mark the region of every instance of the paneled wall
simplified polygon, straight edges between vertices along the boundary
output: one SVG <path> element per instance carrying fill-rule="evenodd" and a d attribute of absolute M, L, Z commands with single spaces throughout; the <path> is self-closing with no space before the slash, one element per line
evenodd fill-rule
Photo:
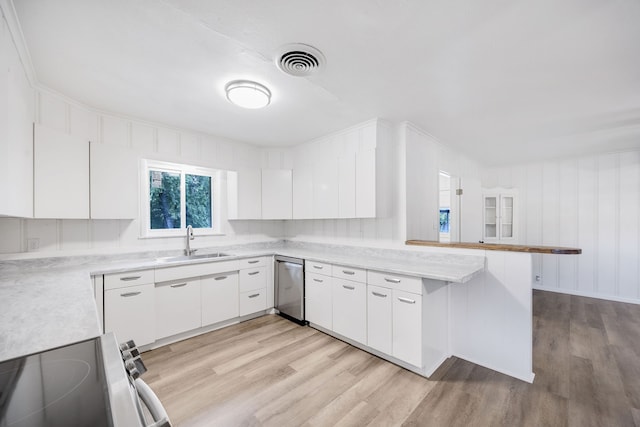
<path fill-rule="evenodd" d="M 534 257 L 534 285 L 538 288 L 625 301 L 640 302 L 640 150 L 630 151 L 485 170 L 482 179 L 483 187 L 516 187 L 519 192 L 519 243 L 568 246 L 582 248 L 583 254 L 576 256 L 561 256 L 547 255 Z M 540 282 L 535 282 L 535 276 L 539 276 Z"/>
<path fill-rule="evenodd" d="M 36 97 L 35 120 L 39 124 L 101 143 L 120 145 L 138 151 L 141 157 L 222 169 L 251 168 L 269 167 L 273 163 L 286 162 L 285 150 L 262 150 L 246 144 L 214 138 L 210 136 L 162 126 L 129 118 L 106 114 L 90 109 L 58 95 L 39 90 Z M 56 220 L 0 218 L 0 253 L 35 252 L 48 253 L 102 252 L 143 249 L 178 249 L 184 246 L 183 238 L 167 238 L 139 239 L 139 220 Z M 284 234 L 283 221 L 246 221 L 232 222 L 226 221 L 226 208 L 222 220 L 224 236 L 204 236 L 196 238 L 195 247 L 236 242 L 261 240 L 280 237 Z M 227 185 L 221 185 L 224 191 Z"/>

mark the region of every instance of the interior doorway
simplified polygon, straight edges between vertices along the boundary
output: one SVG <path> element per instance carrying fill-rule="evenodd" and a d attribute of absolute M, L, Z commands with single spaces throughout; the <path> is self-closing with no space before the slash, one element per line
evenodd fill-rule
<path fill-rule="evenodd" d="M 456 191 L 459 187 L 459 178 L 451 176 L 447 171 L 439 171 L 439 192 L 439 242 L 459 242 L 459 232 L 460 226 L 459 221 L 460 217 L 459 212 L 459 196 Z"/>

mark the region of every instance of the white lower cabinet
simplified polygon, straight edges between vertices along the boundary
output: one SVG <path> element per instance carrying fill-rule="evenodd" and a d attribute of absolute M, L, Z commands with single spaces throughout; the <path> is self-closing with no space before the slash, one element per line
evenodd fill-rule
<path fill-rule="evenodd" d="M 305 277 L 305 317 L 309 322 L 330 330 L 334 328 L 332 318 L 333 314 L 332 301 L 332 277 L 313 273 L 307 273 Z"/>
<path fill-rule="evenodd" d="M 240 316 L 243 316 L 255 313 L 266 309 L 266 288 L 259 289 L 240 293 L 239 310 L 240 308 Z"/>
<path fill-rule="evenodd" d="M 157 283 L 155 288 L 156 322 L 155 335 L 157 340 L 163 338 L 193 329 L 201 327 L 201 301 L 200 278 L 194 279 L 161 283 Z"/>
<path fill-rule="evenodd" d="M 392 323 L 393 319 L 392 312 L 393 297 L 391 289 L 377 286 L 367 285 L 367 345 L 386 354 L 392 354 Z"/>
<path fill-rule="evenodd" d="M 422 367 L 422 295 L 415 294 L 394 289 L 392 292 L 393 297 L 392 310 L 392 333 L 393 341 L 392 346 L 393 350 L 392 355 L 397 358 L 418 367 Z"/>
<path fill-rule="evenodd" d="M 202 316 L 202 326 L 207 326 L 215 323 L 234 318 L 239 316 L 239 297 L 238 272 L 231 272 L 210 276 L 200 277 L 201 294 Z"/>
<path fill-rule="evenodd" d="M 332 315 L 333 327 L 333 331 L 339 334 L 363 344 L 367 344 L 367 307 L 366 284 L 358 282 L 336 278 L 334 277 L 332 281 L 333 310 Z"/>
<path fill-rule="evenodd" d="M 105 332 L 114 332 L 119 343 L 133 339 L 138 346 L 149 344 L 155 340 L 155 305 L 154 292 L 155 288 L 153 283 L 145 284 L 106 290 L 104 294 L 104 310 Z"/>

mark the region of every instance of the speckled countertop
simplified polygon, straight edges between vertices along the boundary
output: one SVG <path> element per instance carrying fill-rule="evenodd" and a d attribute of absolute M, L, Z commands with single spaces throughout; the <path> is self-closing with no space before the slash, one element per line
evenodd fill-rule
<path fill-rule="evenodd" d="M 198 253 L 224 252 L 232 255 L 228 257 L 167 263 L 156 262 L 157 257 L 178 255 L 176 252 L 127 254 L 119 256 L 90 256 L 47 258 L 24 260 L 0 261 L 0 361 L 95 337 L 101 335 L 91 282 L 91 275 L 113 273 L 140 269 L 169 267 L 178 264 L 209 262 L 276 254 L 347 266 L 462 283 L 484 270 L 484 256 L 435 253 L 423 253 L 406 250 L 393 250 L 281 241 L 204 249 Z"/>

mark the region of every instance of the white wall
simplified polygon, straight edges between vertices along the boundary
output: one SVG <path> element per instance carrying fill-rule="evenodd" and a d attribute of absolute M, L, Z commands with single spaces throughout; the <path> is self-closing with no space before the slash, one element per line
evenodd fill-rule
<path fill-rule="evenodd" d="M 486 169 L 481 180 L 484 187 L 516 187 L 519 192 L 519 242 L 525 244 L 557 245 L 582 248 L 583 253 L 577 256 L 561 255 L 535 256 L 533 274 L 541 276 L 541 281 L 536 286 L 543 289 L 624 301 L 640 302 L 640 150 L 560 160 L 509 167 Z"/>
<path fill-rule="evenodd" d="M 220 139 L 210 136 L 103 113 L 88 108 L 63 97 L 43 90 L 37 90 L 35 120 L 39 124 L 106 144 L 120 145 L 138 151 L 142 158 L 149 158 L 221 169 L 252 168 L 267 167 L 273 163 L 283 159 L 284 153 L 277 150 L 263 151 L 250 145 Z M 156 249 L 181 249 L 184 244 L 183 238 L 139 239 L 139 220 L 56 220 L 0 218 L 0 253 L 14 253 L 29 251 L 28 242 L 37 240 L 38 249 L 31 251 L 46 254 L 105 252 Z M 223 231 L 226 236 L 203 236 L 196 239 L 194 247 L 208 246 L 233 242 L 247 242 L 281 237 L 284 233 L 283 221 L 226 221 L 226 209 L 223 209 Z"/>

